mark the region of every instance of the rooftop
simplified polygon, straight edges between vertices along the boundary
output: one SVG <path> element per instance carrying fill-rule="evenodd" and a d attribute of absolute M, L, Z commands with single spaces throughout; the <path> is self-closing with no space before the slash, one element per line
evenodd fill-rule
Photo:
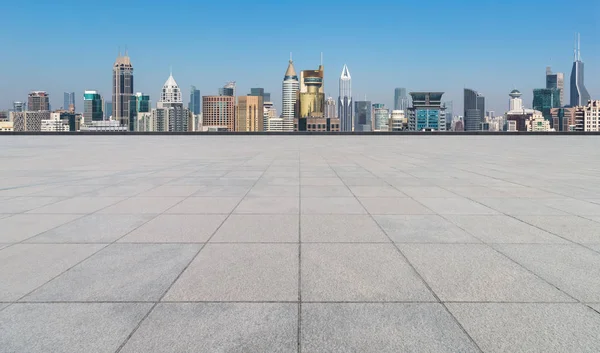
<path fill-rule="evenodd" d="M 597 136 L 0 136 L 0 352 L 507 352 L 600 352 L 600 153 Z"/>

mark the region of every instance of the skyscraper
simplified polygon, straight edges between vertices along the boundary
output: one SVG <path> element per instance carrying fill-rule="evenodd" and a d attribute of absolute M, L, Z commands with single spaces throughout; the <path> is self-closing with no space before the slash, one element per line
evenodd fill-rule
<path fill-rule="evenodd" d="M 43 91 L 31 91 L 28 95 L 28 100 L 27 111 L 50 111 L 49 98 L 47 92 Z"/>
<path fill-rule="evenodd" d="M 236 82 L 234 81 L 230 81 L 232 82 L 228 82 L 224 87 L 218 89 L 219 95 L 220 96 L 230 96 L 235 97 L 236 91 Z"/>
<path fill-rule="evenodd" d="M 540 111 L 545 119 L 549 121 L 553 121 L 551 112 L 552 108 L 560 108 L 560 90 L 557 88 L 547 88 L 545 89 L 533 89 L 533 109 Z"/>
<path fill-rule="evenodd" d="M 110 120 L 112 116 L 113 108 L 112 110 L 113 105 L 111 101 L 109 101 L 104 103 L 104 120 Z"/>
<path fill-rule="evenodd" d="M 406 93 L 406 89 L 404 88 L 395 88 L 394 97 L 394 110 L 404 110 L 406 114 L 406 112 L 409 106 L 409 100 Z"/>
<path fill-rule="evenodd" d="M 293 131 L 294 127 L 296 96 L 300 88 L 299 80 L 294 67 L 292 59 L 290 58 L 288 66 L 284 76 L 282 87 L 282 109 L 283 127 L 283 131 Z"/>
<path fill-rule="evenodd" d="M 195 115 L 201 114 L 200 113 L 201 109 L 201 97 L 200 92 L 195 86 L 191 86 L 190 93 L 190 100 L 188 105 L 188 109 Z"/>
<path fill-rule="evenodd" d="M 185 110 L 183 106 L 183 100 L 181 90 L 171 74 L 163 86 L 161 96 L 157 104 L 157 109 L 163 109 L 166 123 L 169 132 L 186 132 L 189 128 L 189 117 L 188 110 Z"/>
<path fill-rule="evenodd" d="M 413 131 L 425 131 L 429 130 L 446 131 L 445 109 L 441 101 L 443 92 L 411 92 L 410 94 L 412 98 L 412 106 L 408 110 L 408 130 Z"/>
<path fill-rule="evenodd" d="M 25 103 L 20 101 L 14 101 L 13 104 L 13 111 L 16 112 L 21 112 L 25 111 Z"/>
<path fill-rule="evenodd" d="M 336 118 L 336 105 L 335 101 L 332 97 L 328 97 L 326 101 L 325 102 L 325 118 L 329 118 L 332 119 Z"/>
<path fill-rule="evenodd" d="M 380 107 L 374 108 L 373 113 L 374 117 L 375 131 L 388 131 L 389 127 L 389 124 L 390 114 L 389 110 L 383 107 L 383 105 Z"/>
<path fill-rule="evenodd" d="M 301 84 L 307 87 L 305 92 L 299 92 L 297 101 L 296 112 L 296 117 L 299 119 L 309 117 L 317 117 L 324 118 L 324 110 L 325 100 L 323 90 L 323 84 L 324 70 L 321 64 L 317 70 L 303 70 Z"/>
<path fill-rule="evenodd" d="M 239 96 L 238 99 L 236 118 L 235 130 L 239 132 L 253 132 L 264 131 L 264 104 L 262 95 L 250 95 L 246 96 Z"/>
<path fill-rule="evenodd" d="M 465 131 L 476 131 L 481 130 L 481 123 L 485 121 L 485 98 L 481 94 L 474 90 L 465 88 L 464 91 L 464 127 Z"/>
<path fill-rule="evenodd" d="M 71 110 L 71 104 L 72 106 L 72 110 L 75 111 L 75 93 L 73 92 L 64 92 L 64 101 L 63 110 Z"/>
<path fill-rule="evenodd" d="M 131 98 L 134 91 L 133 67 L 129 57 L 126 52 L 124 56 L 119 55 L 116 60 L 113 66 L 112 106 L 112 119 L 120 122 L 120 125 L 127 127 L 129 132 L 134 130 L 134 123 L 130 113 Z"/>
<path fill-rule="evenodd" d="M 372 131 L 371 126 L 372 128 L 372 108 L 371 101 L 355 101 L 354 120 L 354 131 L 358 132 L 367 131 Z"/>
<path fill-rule="evenodd" d="M 352 106 L 352 97 L 351 80 L 351 76 L 348 69 L 346 65 L 344 65 L 341 75 L 339 83 L 338 113 L 338 117 L 340 120 L 340 131 L 346 131 L 351 132 L 353 123 Z"/>
<path fill-rule="evenodd" d="M 259 96 L 263 97 L 263 103 L 266 102 L 270 102 L 270 97 L 271 99 L 270 93 L 268 93 L 264 92 L 264 88 L 251 88 L 250 90 L 250 94 L 247 95 L 250 96 Z"/>
<path fill-rule="evenodd" d="M 235 131 L 235 97 L 231 96 L 202 96 L 202 113 L 203 127 L 215 130 Z"/>
<path fill-rule="evenodd" d="M 84 93 L 84 110 L 83 114 L 84 122 L 87 125 L 91 124 L 92 121 L 103 121 L 103 101 L 101 95 L 97 91 L 91 90 L 85 90 Z"/>
<path fill-rule="evenodd" d="M 558 89 L 560 97 L 560 102 L 558 103 L 560 107 L 564 106 L 564 73 L 552 73 L 551 67 L 546 67 L 546 89 Z"/>
<path fill-rule="evenodd" d="M 584 64 L 581 60 L 579 35 L 578 38 L 574 55 L 574 62 L 572 68 L 570 80 L 570 106 L 586 106 L 589 100 L 590 100 L 590 96 L 584 84 Z"/>

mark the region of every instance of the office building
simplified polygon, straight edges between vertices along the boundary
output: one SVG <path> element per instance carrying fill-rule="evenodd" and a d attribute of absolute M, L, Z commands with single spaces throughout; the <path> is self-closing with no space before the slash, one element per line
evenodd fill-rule
<path fill-rule="evenodd" d="M 550 121 L 544 118 L 540 111 L 535 111 L 533 115 L 527 120 L 526 127 L 526 131 L 535 132 L 544 132 L 553 131 L 550 125 Z"/>
<path fill-rule="evenodd" d="M 551 112 L 552 108 L 557 108 L 561 107 L 560 102 L 560 93 L 561 91 L 557 88 L 548 88 L 544 89 L 533 89 L 533 109 L 541 112 L 545 119 L 552 122 L 552 116 Z"/>
<path fill-rule="evenodd" d="M 104 120 L 110 120 L 112 116 L 113 109 L 112 108 L 113 106 L 112 102 L 109 101 L 104 103 Z"/>
<path fill-rule="evenodd" d="M 596 132 L 600 131 L 600 100 L 590 100 L 584 108 L 584 131 Z"/>
<path fill-rule="evenodd" d="M 446 125 L 445 108 L 442 104 L 442 98 L 443 92 L 411 92 L 410 94 L 412 98 L 412 105 L 408 110 L 408 130 L 413 131 L 446 131 Z"/>
<path fill-rule="evenodd" d="M 41 121 L 41 132 L 70 132 L 69 122 L 61 119 L 61 112 L 54 112 L 50 114 L 50 119 L 46 119 Z"/>
<path fill-rule="evenodd" d="M 294 127 L 294 122 L 296 107 L 295 109 L 297 94 L 299 92 L 300 86 L 299 80 L 294 67 L 293 62 L 290 57 L 288 66 L 283 79 L 282 88 L 282 107 L 283 131 L 293 131 Z"/>
<path fill-rule="evenodd" d="M 119 122 L 119 124 L 127 128 L 127 131 L 134 131 L 134 123 L 130 105 L 134 90 L 134 84 L 133 67 L 130 59 L 126 52 L 124 56 L 119 55 L 116 60 L 113 66 L 112 102 L 112 119 Z"/>
<path fill-rule="evenodd" d="M 354 118 L 354 131 L 359 132 L 372 131 L 372 105 L 370 101 L 355 101 Z"/>
<path fill-rule="evenodd" d="M 184 108 L 183 103 L 183 98 L 181 90 L 171 74 L 162 87 L 160 99 L 157 103 L 157 110 L 164 110 L 164 112 L 157 112 L 164 122 L 159 124 L 163 129 L 166 128 L 170 132 L 184 132 L 188 131 L 190 123 L 189 110 Z"/>
<path fill-rule="evenodd" d="M 278 116 L 276 108 L 274 106 L 273 102 L 263 102 L 263 127 L 264 131 L 283 131 L 283 119 Z"/>
<path fill-rule="evenodd" d="M 389 129 L 389 125 L 390 115 L 389 110 L 384 108 L 385 107 L 379 107 L 381 108 L 376 108 L 374 109 L 374 113 L 375 131 L 388 131 Z"/>
<path fill-rule="evenodd" d="M 37 111 L 10 112 L 10 119 L 13 123 L 14 131 L 41 131 L 41 124 L 42 120 L 50 120 L 50 111 L 46 110 L 41 110 Z"/>
<path fill-rule="evenodd" d="M 13 104 L 13 109 L 12 111 L 16 112 L 20 112 L 25 111 L 25 103 L 20 101 L 14 101 Z"/>
<path fill-rule="evenodd" d="M 571 73 L 570 82 L 570 106 L 586 106 L 590 99 L 590 95 L 587 90 L 584 84 L 584 64 L 581 59 L 580 44 L 579 37 L 578 37 L 575 50 L 574 56 L 574 60 Z"/>
<path fill-rule="evenodd" d="M 328 118 L 335 118 L 337 117 L 336 110 L 336 105 L 335 101 L 332 97 L 328 97 L 326 101 L 325 102 L 325 117 Z"/>
<path fill-rule="evenodd" d="M 304 70 L 300 73 L 302 77 L 301 84 L 307 88 L 304 92 L 300 91 L 297 96 L 296 113 L 297 118 L 316 117 L 324 118 L 324 106 L 325 102 L 324 93 L 322 93 L 324 72 L 322 64 L 317 70 Z"/>
<path fill-rule="evenodd" d="M 395 88 L 394 95 L 394 110 L 403 110 L 406 114 L 408 107 L 409 109 L 409 101 L 406 90 L 405 88 Z"/>
<path fill-rule="evenodd" d="M 125 132 L 130 131 L 129 126 L 123 126 L 120 121 L 114 120 L 110 120 L 106 121 L 92 121 L 89 125 L 85 125 L 81 126 L 80 131 L 90 131 L 103 132 L 101 131 L 110 132 Z"/>
<path fill-rule="evenodd" d="M 231 96 L 202 96 L 202 122 L 203 128 L 209 131 L 235 131 L 235 97 Z"/>
<path fill-rule="evenodd" d="M 558 108 L 551 108 L 552 124 L 553 128 L 557 131 L 561 131 L 566 132 L 571 131 L 575 131 L 575 124 L 576 126 L 575 118 L 577 109 L 584 109 L 581 107 L 562 107 Z"/>
<path fill-rule="evenodd" d="M 50 111 L 49 97 L 46 91 L 31 91 L 28 95 L 27 111 Z M 19 130 L 14 130 L 17 131 Z"/>
<path fill-rule="evenodd" d="M 558 107 L 562 107 L 565 105 L 564 98 L 564 73 L 553 73 L 551 67 L 546 67 L 546 89 L 558 89 L 560 97 Z"/>
<path fill-rule="evenodd" d="M 465 131 L 474 131 L 481 130 L 481 123 L 485 121 L 485 98 L 481 94 L 474 90 L 465 88 L 464 91 L 464 117 Z"/>
<path fill-rule="evenodd" d="M 85 124 L 89 124 L 93 121 L 103 121 L 103 101 L 101 95 L 97 91 L 91 90 L 85 90 L 84 93 L 84 109 L 83 116 Z"/>
<path fill-rule="evenodd" d="M 141 92 L 137 92 L 134 96 L 134 110 L 136 114 L 142 113 L 146 113 L 151 111 L 151 105 L 150 96 L 145 94 Z"/>
<path fill-rule="evenodd" d="M 536 114 L 541 115 L 542 113 L 533 109 L 526 109 L 523 104 L 520 91 L 515 89 L 509 93 L 509 111 L 505 115 L 506 127 L 506 131 L 528 131 L 527 126 L 530 120 L 535 119 L 532 117 Z"/>
<path fill-rule="evenodd" d="M 339 83 L 338 113 L 338 118 L 340 119 L 341 131 L 351 132 L 353 128 L 353 115 L 352 84 L 351 76 L 348 69 L 347 65 L 344 65 L 340 78 Z"/>
<path fill-rule="evenodd" d="M 235 97 L 236 91 L 236 81 L 232 81 L 227 83 L 224 87 L 219 88 L 218 92 L 219 96 L 228 96 Z"/>
<path fill-rule="evenodd" d="M 235 131 L 240 132 L 255 132 L 264 131 L 264 104 L 262 95 L 257 95 L 255 96 L 250 95 L 246 96 L 239 96 L 238 100 L 236 118 Z"/>
<path fill-rule="evenodd" d="M 66 110 L 74 112 L 75 110 L 75 93 L 73 92 L 64 92 L 64 97 L 63 110 Z"/>
<path fill-rule="evenodd" d="M 200 114 L 201 110 L 201 99 L 200 90 L 196 89 L 196 87 L 195 86 L 191 86 L 190 91 L 190 98 L 188 106 L 188 108 L 192 114 L 196 115 Z"/>
<path fill-rule="evenodd" d="M 391 114 L 389 126 L 389 131 L 402 131 L 406 129 L 407 127 L 407 120 L 406 115 L 404 110 L 393 110 Z"/>

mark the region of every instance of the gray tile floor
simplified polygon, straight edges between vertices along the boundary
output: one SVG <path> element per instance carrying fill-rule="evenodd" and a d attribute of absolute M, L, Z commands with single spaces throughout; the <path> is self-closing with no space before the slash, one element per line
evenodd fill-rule
<path fill-rule="evenodd" d="M 600 351 L 600 137 L 573 136 L 441 136 L 0 136 L 0 353 L 9 352 L 596 352 Z"/>

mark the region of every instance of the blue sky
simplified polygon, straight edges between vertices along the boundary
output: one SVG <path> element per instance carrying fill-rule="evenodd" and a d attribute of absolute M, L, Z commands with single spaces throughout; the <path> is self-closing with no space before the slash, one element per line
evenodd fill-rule
<path fill-rule="evenodd" d="M 59 3 L 32 0 L 6 2 L 3 6 L 3 31 L 0 41 L 4 53 L 0 67 L 0 109 L 10 108 L 12 100 L 25 100 L 29 90 L 47 90 L 54 108 L 62 107 L 63 91 L 76 91 L 78 110 L 82 109 L 82 98 L 84 89 L 96 89 L 109 100 L 111 93 L 111 69 L 119 49 L 127 47 L 135 69 L 135 90 L 147 93 L 155 103 L 172 65 L 174 77 L 188 98 L 190 85 L 196 85 L 204 96 L 214 94 L 227 81 L 238 81 L 238 94 L 247 94 L 250 87 L 263 87 L 270 92 L 279 112 L 281 107 L 281 83 L 291 51 L 297 70 L 317 68 L 321 51 L 324 55 L 326 94 L 337 97 L 339 76 L 344 63 L 348 64 L 353 80 L 353 96 L 392 105 L 394 87 L 405 87 L 409 90 L 439 90 L 445 92 L 445 100 L 453 100 L 455 114 L 461 114 L 464 87 L 476 89 L 486 96 L 488 109 L 502 112 L 506 111 L 509 91 L 516 87 L 523 92 L 526 105 L 531 106 L 532 89 L 545 86 L 545 67 L 552 64 L 554 71 L 564 72 L 568 83 L 572 61 L 574 32 L 581 32 L 583 61 L 586 65 L 586 85 L 593 98 L 600 99 L 600 21 L 596 15 L 600 9 L 600 0 L 457 1 L 381 1 L 359 2 L 331 0 L 277 1 L 132 1 L 76 1 L 64 0 Z M 582 14 L 566 12 L 570 7 Z"/>

